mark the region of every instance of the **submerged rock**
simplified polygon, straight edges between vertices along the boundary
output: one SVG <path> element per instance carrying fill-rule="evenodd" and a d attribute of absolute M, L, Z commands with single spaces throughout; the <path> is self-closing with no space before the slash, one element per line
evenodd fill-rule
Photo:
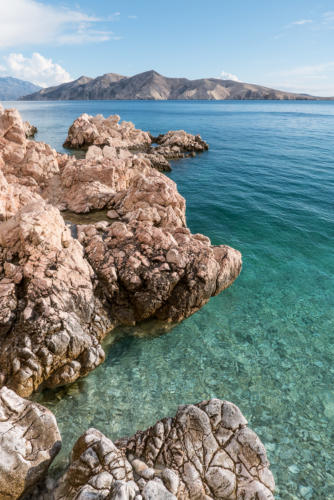
<path fill-rule="evenodd" d="M 77 440 L 72 452 L 70 465 L 53 492 L 38 498 L 49 498 L 53 500 L 74 499 L 97 499 L 190 500 L 194 499 L 213 500 L 272 500 L 275 485 L 264 446 L 255 433 L 247 427 L 247 422 L 237 407 L 230 402 L 214 399 L 195 405 L 189 405 L 180 407 L 175 417 L 163 419 L 147 430 L 138 432 L 131 438 L 122 439 L 113 443 L 96 429 L 90 429 Z"/>
<path fill-rule="evenodd" d="M 49 410 L 37 404 L 23 399 L 4 386 L 0 391 L 0 498 L 4 500 L 12 500 L 20 498 L 23 494 L 29 492 L 46 474 L 49 466 L 61 447 L 61 439 L 55 418 Z"/>

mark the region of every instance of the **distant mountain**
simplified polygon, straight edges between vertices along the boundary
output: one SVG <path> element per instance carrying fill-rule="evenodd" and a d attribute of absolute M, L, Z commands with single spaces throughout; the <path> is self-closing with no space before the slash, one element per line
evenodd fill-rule
<path fill-rule="evenodd" d="M 127 77 L 111 73 L 95 78 L 81 77 L 77 80 L 54 87 L 44 89 L 29 95 L 24 96 L 22 100 L 135 100 L 257 100 L 261 99 L 272 100 L 324 100 L 325 98 L 316 97 L 305 94 L 299 94 L 291 93 L 251 84 L 214 78 L 191 80 L 184 78 L 171 78 L 165 77 L 152 70 L 131 77 Z"/>
<path fill-rule="evenodd" d="M 0 77 L 0 100 L 16 100 L 23 96 L 27 95 L 29 93 L 40 91 L 41 87 L 31 83 L 27 81 L 22 80 L 11 77 Z"/>

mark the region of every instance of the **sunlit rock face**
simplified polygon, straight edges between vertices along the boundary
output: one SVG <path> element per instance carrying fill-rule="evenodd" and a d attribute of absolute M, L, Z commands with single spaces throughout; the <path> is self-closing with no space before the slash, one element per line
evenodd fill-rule
<path fill-rule="evenodd" d="M 60 449 L 61 440 L 55 418 L 49 410 L 37 404 L 23 399 L 14 392 L 5 387 L 0 390 L 0 498 L 4 500 L 14 500 L 20 498 L 23 494 L 32 490 L 36 483 L 42 479 L 47 472 L 48 467 Z"/>
<path fill-rule="evenodd" d="M 192 314 L 234 281 L 242 269 L 240 252 L 224 245 L 214 247 L 204 235 L 193 235 L 186 226 L 185 203 L 174 182 L 152 166 L 147 152 L 135 154 L 131 149 L 151 147 L 151 136 L 116 117 L 108 118 L 81 116 L 73 125 L 73 136 L 94 137 L 94 141 L 84 139 L 85 146 L 95 141 L 89 148 L 84 159 L 59 154 L 46 144 L 27 140 L 27 126 L 17 111 L 0 109 L 0 385 L 6 385 L 26 397 L 43 385 L 51 387 L 70 383 L 92 370 L 104 360 L 104 353 L 100 343 L 104 336 L 117 325 L 131 325 L 153 317 L 171 323 L 180 321 Z M 160 144 L 154 149 L 169 148 L 177 155 L 192 150 L 201 151 L 207 147 L 203 140 L 182 131 L 172 131 L 155 139 Z M 60 214 L 65 209 L 80 214 L 105 210 L 109 217 L 99 223 L 72 227 L 72 234 Z M 104 132 L 109 134 L 114 128 L 117 132 L 112 141 L 103 140 Z M 89 129 L 94 125 L 99 141 Z"/>
<path fill-rule="evenodd" d="M 96 429 L 90 429 L 79 438 L 73 449 L 69 467 L 54 490 L 40 495 L 40 499 L 49 497 L 54 500 L 73 499 L 142 499 L 191 500 L 195 499 L 208 500 L 272 500 L 275 486 L 264 447 L 256 434 L 247 427 L 247 422 L 237 407 L 230 402 L 214 399 L 197 404 L 180 407 L 175 417 L 163 419 L 147 430 L 113 443 Z"/>
<path fill-rule="evenodd" d="M 42 201 L 25 206 L 12 218 L 0 225 L 0 373 L 1 383 L 7 385 L 21 395 L 28 396 L 44 382 L 51 387 L 69 383 L 93 369 L 104 360 L 104 354 L 99 341 L 112 325 L 94 291 L 93 271 L 84 256 L 83 248 L 71 235 L 57 209 Z"/>

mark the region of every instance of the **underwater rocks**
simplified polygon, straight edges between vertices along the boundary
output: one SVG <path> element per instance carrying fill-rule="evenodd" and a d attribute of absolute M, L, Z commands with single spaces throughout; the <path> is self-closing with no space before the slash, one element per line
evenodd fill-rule
<path fill-rule="evenodd" d="M 25 207 L 12 218 L 0 225 L 0 385 L 6 385 L 22 396 L 28 396 L 43 383 L 50 387 L 67 384 L 92 370 L 104 360 L 104 354 L 99 341 L 113 325 L 94 292 L 93 272 L 83 254 L 83 249 L 78 241 L 74 240 L 57 209 L 42 201 Z"/>
<path fill-rule="evenodd" d="M 0 498 L 6 500 L 18 499 L 24 493 L 29 492 L 46 474 L 49 466 L 61 447 L 61 439 L 55 418 L 49 410 L 37 404 L 23 399 L 4 386 L 0 391 Z"/>
<path fill-rule="evenodd" d="M 237 407 L 231 403 L 217 399 L 213 399 L 196 405 L 181 406 L 174 418 L 166 418 L 159 421 L 152 427 L 130 438 L 120 439 L 114 443 L 96 429 L 90 429 L 78 439 L 73 449 L 69 467 L 54 490 L 38 497 L 56 500 L 85 499 L 163 500 L 191 500 L 195 499 L 212 500 L 272 500 L 275 486 L 264 446 L 256 434 L 247 427 L 247 422 Z"/>
<path fill-rule="evenodd" d="M 102 115 L 92 116 L 84 114 L 74 121 L 69 129 L 67 138 L 63 147 L 78 149 L 86 149 L 92 145 L 101 147 L 106 146 L 112 146 L 118 150 L 125 149 L 134 152 L 142 152 L 141 156 L 148 159 L 153 167 L 160 171 L 170 171 L 171 168 L 168 160 L 174 160 L 194 155 L 201 152 L 208 150 L 208 144 L 198 135 L 195 136 L 182 130 L 172 131 L 154 138 L 150 133 L 136 129 L 132 122 L 124 122 L 119 123 L 120 117 L 117 115 L 112 115 L 105 119 Z M 159 145 L 153 148 L 153 143 L 157 143 Z"/>

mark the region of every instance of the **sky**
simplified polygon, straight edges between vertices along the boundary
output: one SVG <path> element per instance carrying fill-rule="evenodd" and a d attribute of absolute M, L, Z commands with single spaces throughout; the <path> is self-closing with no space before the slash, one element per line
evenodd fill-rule
<path fill-rule="evenodd" d="M 82 75 L 94 77 L 111 72 L 129 76 L 152 69 L 166 76 L 172 77 L 233 79 L 285 90 L 334 97 L 334 1 L 308 0 L 96 0 L 82 0 L 75 2 L 64 0 L 0 0 L 0 76 L 11 76 L 30 81 L 44 87 L 58 84 L 75 79 Z"/>

